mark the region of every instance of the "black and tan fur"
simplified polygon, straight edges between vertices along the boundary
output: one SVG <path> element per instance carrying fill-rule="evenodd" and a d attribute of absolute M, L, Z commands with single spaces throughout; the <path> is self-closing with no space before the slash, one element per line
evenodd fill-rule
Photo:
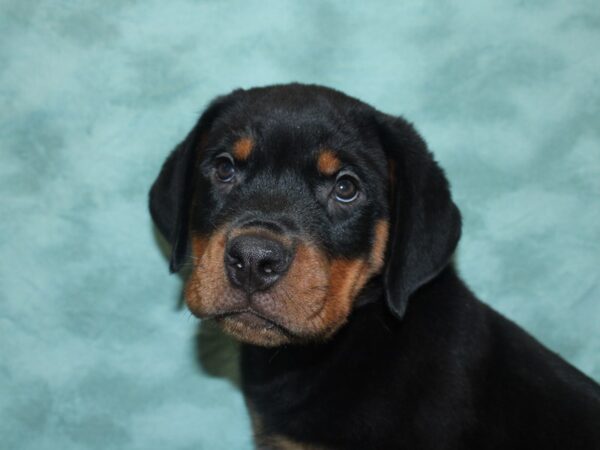
<path fill-rule="evenodd" d="M 600 389 L 598 385 L 501 315 L 480 302 L 458 276 L 451 262 L 461 232 L 460 214 L 451 197 L 447 180 L 415 129 L 403 119 L 386 115 L 355 99 L 325 87 L 294 84 L 235 91 L 213 101 L 188 136 L 169 156 L 150 192 L 150 210 L 158 228 L 172 246 L 171 269 L 176 272 L 187 261 L 194 265 L 185 288 L 186 305 L 201 319 L 214 320 L 243 343 L 241 360 L 242 386 L 252 414 L 258 449 L 600 449 Z"/>

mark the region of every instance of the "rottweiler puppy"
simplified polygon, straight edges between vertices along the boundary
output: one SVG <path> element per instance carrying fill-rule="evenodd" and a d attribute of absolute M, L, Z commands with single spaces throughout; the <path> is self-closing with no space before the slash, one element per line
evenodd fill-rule
<path fill-rule="evenodd" d="M 446 177 L 411 124 L 332 89 L 311 85 L 291 84 L 236 91 L 212 101 L 188 136 L 170 154 L 150 192 L 150 212 L 157 227 L 172 247 L 170 267 L 174 273 L 187 263 L 193 266 L 184 291 L 188 308 L 201 319 L 214 321 L 243 343 L 241 353 L 242 386 L 254 423 L 258 449 L 600 449 L 600 388 L 597 384 L 505 318 L 478 300 L 456 273 L 451 260 L 460 237 L 461 217 L 452 199 Z"/>

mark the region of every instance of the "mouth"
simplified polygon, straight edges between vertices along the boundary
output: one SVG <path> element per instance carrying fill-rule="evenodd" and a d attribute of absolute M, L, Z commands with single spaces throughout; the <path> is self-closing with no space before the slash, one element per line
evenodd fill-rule
<path fill-rule="evenodd" d="M 276 333 L 280 334 L 291 340 L 299 340 L 300 337 L 286 327 L 275 321 L 261 314 L 250 308 L 219 313 L 204 317 L 204 319 L 212 319 L 221 324 L 234 324 L 252 330 L 259 332 Z"/>
<path fill-rule="evenodd" d="M 249 239 L 235 242 L 229 249 L 227 230 L 223 229 L 206 238 L 196 236 L 193 240 L 193 254 L 199 262 L 186 282 L 185 301 L 191 313 L 200 319 L 212 320 L 225 332 L 240 342 L 267 347 L 291 344 L 302 344 L 326 339 L 342 326 L 350 312 L 353 290 L 364 265 L 361 260 L 333 262 L 318 245 L 298 240 L 294 246 L 289 265 L 282 269 L 273 260 L 261 261 L 265 255 L 272 259 L 278 256 L 277 252 L 269 247 L 272 242 L 262 242 L 263 248 L 274 251 L 257 252 L 255 243 L 250 241 L 258 237 L 254 234 L 236 234 L 233 239 Z M 238 260 L 228 266 L 227 252 Z M 280 275 L 272 284 L 273 273 Z"/>

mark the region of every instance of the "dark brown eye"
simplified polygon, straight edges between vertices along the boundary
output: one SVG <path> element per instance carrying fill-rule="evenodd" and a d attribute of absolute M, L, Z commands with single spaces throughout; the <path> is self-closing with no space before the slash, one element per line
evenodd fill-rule
<path fill-rule="evenodd" d="M 345 175 L 337 179 L 335 185 L 334 192 L 336 200 L 344 203 L 348 203 L 353 201 L 357 198 L 358 194 L 358 187 L 356 181 L 350 176 Z"/>
<path fill-rule="evenodd" d="M 215 168 L 216 168 L 216 175 L 219 181 L 224 182 L 228 182 L 232 180 L 235 175 L 235 167 L 233 162 L 230 158 L 225 156 L 217 157 Z"/>

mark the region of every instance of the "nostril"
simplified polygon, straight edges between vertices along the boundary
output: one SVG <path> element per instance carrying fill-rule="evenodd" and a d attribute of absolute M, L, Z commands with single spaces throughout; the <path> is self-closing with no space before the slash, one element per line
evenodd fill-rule
<path fill-rule="evenodd" d="M 289 259 L 283 255 L 279 256 L 274 256 L 261 262 L 259 265 L 259 270 L 266 274 L 271 275 L 273 274 L 278 275 L 282 274 L 287 271 Z"/>
<path fill-rule="evenodd" d="M 244 264 L 243 259 L 231 252 L 227 252 L 225 260 L 226 260 L 226 264 L 234 268 L 238 269 L 242 269 L 244 268 Z"/>

